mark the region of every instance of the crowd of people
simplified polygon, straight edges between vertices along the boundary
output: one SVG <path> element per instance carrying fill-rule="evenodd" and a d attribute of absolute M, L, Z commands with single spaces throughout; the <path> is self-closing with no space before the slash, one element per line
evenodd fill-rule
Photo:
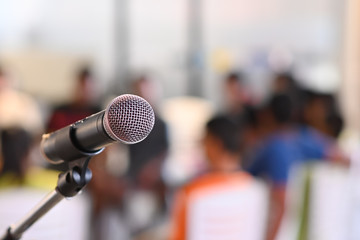
<path fill-rule="evenodd" d="M 347 165 L 349 160 L 338 145 L 337 140 L 343 128 L 343 121 L 336 97 L 333 93 L 323 93 L 301 87 L 289 72 L 275 74 L 269 96 L 261 102 L 253 101 L 245 83 L 246 77 L 243 73 L 230 73 L 222 79 L 226 108 L 217 111 L 204 127 L 205 133 L 200 146 L 203 150 L 206 161 L 206 168 L 200 171 L 185 183 L 169 186 L 163 178 L 163 167 L 167 159 L 171 145 L 167 123 L 163 120 L 154 100 L 152 81 L 144 75 L 132 82 L 131 92 L 148 100 L 154 107 L 156 118 L 154 129 L 146 139 L 140 143 L 127 146 L 110 146 L 101 154 L 95 157 L 90 166 L 93 172 L 93 178 L 87 189 L 92 203 L 92 214 L 91 229 L 93 239 L 115 239 L 101 221 L 104 211 L 115 208 L 129 239 L 156 239 L 142 233 L 148 233 L 161 223 L 167 227 L 162 236 L 165 239 L 179 240 L 186 239 L 263 239 L 272 240 L 276 238 L 286 210 L 286 199 L 291 171 L 295 165 L 321 161 Z M 43 121 L 34 101 L 28 96 L 9 87 L 6 73 L 0 70 L 0 132 L 1 142 L 0 187 L 29 185 L 27 175 L 34 161 L 30 159 L 31 148 L 44 130 L 51 132 L 97 112 L 101 109 L 100 104 L 90 98 L 89 90 L 92 86 L 93 76 L 89 68 L 83 68 L 77 74 L 73 97 L 70 102 L 59 106 L 53 106 L 47 121 Z M 115 171 L 108 162 L 110 158 L 121 158 L 124 154 L 127 159 L 127 165 L 124 171 Z M 54 171 L 67 171 L 68 165 L 43 165 L 49 178 L 54 179 Z M 140 199 L 147 198 L 152 204 L 143 206 Z"/>

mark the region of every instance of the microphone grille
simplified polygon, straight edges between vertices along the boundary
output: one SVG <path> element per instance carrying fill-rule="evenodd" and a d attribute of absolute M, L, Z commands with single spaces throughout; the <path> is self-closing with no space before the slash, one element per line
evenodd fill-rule
<path fill-rule="evenodd" d="M 154 126 L 155 118 L 154 112 L 151 106 L 147 101 L 140 97 L 135 95 L 128 94 L 124 94 L 117 97 L 109 104 L 105 111 L 104 122 L 103 122 L 105 130 L 112 139 L 116 141 L 121 141 L 128 144 L 131 144 L 139 142 L 145 139 L 149 134 Z"/>

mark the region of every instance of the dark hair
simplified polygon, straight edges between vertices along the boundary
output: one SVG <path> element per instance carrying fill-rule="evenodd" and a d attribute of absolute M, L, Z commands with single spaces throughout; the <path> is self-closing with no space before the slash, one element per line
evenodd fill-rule
<path fill-rule="evenodd" d="M 291 99 L 288 95 L 284 94 L 276 94 L 270 99 L 269 106 L 270 109 L 275 118 L 275 120 L 279 123 L 288 123 L 292 121 L 293 113 L 293 108 L 292 104 Z"/>
<path fill-rule="evenodd" d="M 333 138 L 338 138 L 344 127 L 344 122 L 342 117 L 340 113 L 336 112 L 335 112 L 328 114 L 326 121 L 327 124 L 329 129 L 329 132 Z"/>
<path fill-rule="evenodd" d="M 302 123 L 306 123 L 303 115 L 306 108 L 308 107 L 316 101 L 321 101 L 326 112 L 326 119 L 325 119 L 329 133 L 333 137 L 337 138 L 343 129 L 344 125 L 343 118 L 335 97 L 333 93 L 322 93 L 311 90 L 304 90 L 303 93 L 302 119 Z"/>
<path fill-rule="evenodd" d="M 248 127 L 257 127 L 259 123 L 259 122 L 258 114 L 260 110 L 258 107 L 247 105 L 249 106 L 244 106 L 244 115 L 242 120 L 240 123 L 243 128 Z"/>
<path fill-rule="evenodd" d="M 226 77 L 226 78 L 227 83 L 234 83 L 232 82 L 240 83 L 240 84 L 244 82 L 244 74 L 241 72 L 230 72 Z"/>
<path fill-rule="evenodd" d="M 81 68 L 78 71 L 77 76 L 79 80 L 83 81 L 87 79 L 87 78 L 92 76 L 92 73 L 89 67 L 87 66 L 85 66 Z"/>
<path fill-rule="evenodd" d="M 23 162 L 30 149 L 32 139 L 30 134 L 26 131 L 20 128 L 12 128 L 8 129 L 2 130 L 0 135 L 1 139 L 1 146 L 3 162 L 3 168 L 1 174 L 8 173 L 6 172 L 11 172 L 15 174 L 20 178 L 24 176 L 23 167 L 22 169 Z"/>
<path fill-rule="evenodd" d="M 239 127 L 237 124 L 226 117 L 222 116 L 217 116 L 213 118 L 206 124 L 206 128 L 208 132 L 209 133 L 214 136 L 221 141 L 225 149 L 231 152 L 232 152 L 236 153 L 240 151 L 241 145 L 241 132 Z"/>
<path fill-rule="evenodd" d="M 296 80 L 294 76 L 291 72 L 285 71 L 286 72 L 281 72 L 276 74 L 274 78 L 276 80 L 274 81 L 282 80 L 286 81 L 288 88 L 287 90 L 292 91 L 298 89 L 299 89 L 299 87 Z"/>

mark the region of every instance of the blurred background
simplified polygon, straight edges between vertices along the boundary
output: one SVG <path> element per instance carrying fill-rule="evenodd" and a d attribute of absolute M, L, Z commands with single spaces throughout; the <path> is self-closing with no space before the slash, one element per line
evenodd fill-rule
<path fill-rule="evenodd" d="M 227 112 L 231 98 L 223 84 L 231 72 L 241 75 L 241 100 L 258 111 L 273 97 L 276 76 L 283 73 L 290 74 L 299 88 L 317 94 L 330 96 L 334 99 L 338 114 L 335 123 L 338 131 L 330 137 L 349 161 L 346 167 L 315 167 L 316 191 L 308 222 L 312 223 L 304 239 L 360 239 L 360 232 L 355 226 L 360 224 L 360 190 L 356 186 L 359 179 L 360 127 L 360 3 L 355 0 L 270 0 L 266 1 L 224 0 L 79 0 L 75 1 L 15 0 L 0 0 L 0 62 L 1 88 L 5 85 L 21 96 L 10 94 L 0 94 L 0 129 L 24 129 L 32 136 L 26 165 L 49 169 L 48 164 L 38 151 L 41 133 L 55 130 L 105 108 L 110 100 L 119 94 L 134 93 L 144 97 L 152 104 L 159 119 L 158 134 L 149 140 L 154 146 L 145 144 L 134 148 L 123 145 L 109 148 L 99 159 L 93 159 L 94 182 L 81 197 L 89 205 L 81 210 L 84 216 L 88 213 L 89 225 L 95 233 L 90 235 L 95 239 L 160 239 L 166 239 L 169 229 L 167 221 L 172 204 L 173 193 L 205 168 L 204 153 L 200 146 L 205 124 L 213 114 Z M 295 225 L 304 226 L 291 220 L 282 220 L 286 230 L 279 231 L 278 239 L 294 239 Z M 264 117 L 260 110 L 257 116 L 259 125 Z M 5 157 L 3 157 L 0 169 L 6 170 Z M 1 222 L 1 226 L 4 230 L 12 222 Z M 154 193 L 162 199 L 159 204 L 154 199 Z M 22 180 L 15 184 L 23 186 L 26 180 Z M 324 213 L 333 212 L 333 219 Z M 5 199 L 6 194 L 0 192 L 0 198 Z M 18 171 L 23 179 L 25 170 Z M 328 208 L 318 202 L 328 202 Z M 52 184 L 40 189 L 51 189 Z"/>
<path fill-rule="evenodd" d="M 219 79 L 227 71 L 240 68 L 249 71 L 252 79 L 249 84 L 258 95 L 264 94 L 270 73 L 281 68 L 293 67 L 307 76 L 304 80 L 323 90 L 332 90 L 340 88 L 344 68 L 343 59 L 347 31 L 347 2 L 325 0 L 297 2 L 276 0 L 265 3 L 258 1 L 236 1 L 228 0 L 224 2 L 212 1 L 140 1 L 100 1 L 52 2 L 38 0 L 25 2 L 19 1 L 1 1 L 1 51 L 4 62 L 15 68 L 23 89 L 47 101 L 63 101 L 70 92 L 61 89 L 69 89 L 71 68 L 83 61 L 90 62 L 98 78 L 97 85 L 105 92 L 123 91 L 125 81 L 133 74 L 145 71 L 155 75 L 162 85 L 165 97 L 193 94 L 206 97 L 211 100 L 221 101 L 218 90 Z"/>

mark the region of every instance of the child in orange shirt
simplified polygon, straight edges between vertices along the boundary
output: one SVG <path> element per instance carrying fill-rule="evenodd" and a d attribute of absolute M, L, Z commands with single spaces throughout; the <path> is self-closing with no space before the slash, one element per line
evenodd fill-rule
<path fill-rule="evenodd" d="M 204 140 L 204 149 L 207 157 L 209 168 L 208 172 L 181 188 L 176 196 L 172 219 L 172 225 L 170 237 L 171 240 L 205 240 L 210 239 L 229 240 L 244 239 L 248 240 L 257 239 L 263 239 L 264 235 L 266 216 L 267 203 L 265 187 L 249 175 L 239 170 L 239 165 L 241 142 L 241 135 L 238 126 L 230 120 L 224 117 L 215 117 L 206 124 L 206 134 Z"/>

